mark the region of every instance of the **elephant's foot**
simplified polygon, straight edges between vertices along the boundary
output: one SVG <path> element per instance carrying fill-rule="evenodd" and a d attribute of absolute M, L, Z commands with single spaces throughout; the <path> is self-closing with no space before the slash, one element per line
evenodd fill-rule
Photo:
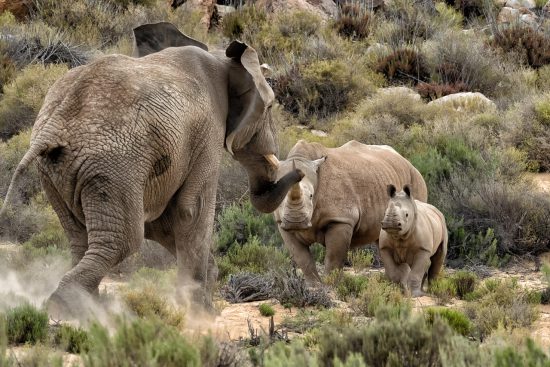
<path fill-rule="evenodd" d="M 413 291 L 412 289 L 411 296 L 414 298 L 421 297 L 426 295 L 427 294 L 420 289 L 414 289 Z"/>
<path fill-rule="evenodd" d="M 207 288 L 200 287 L 196 285 L 194 286 L 183 286 L 178 288 L 176 294 L 176 301 L 187 309 L 189 314 L 193 315 L 200 314 L 207 314 L 213 316 L 217 315 L 219 313 L 213 305 L 212 298 L 212 292 Z"/>
<path fill-rule="evenodd" d="M 80 286 L 72 284 L 64 284 L 59 286 L 53 294 L 49 298 L 46 303 L 48 312 L 51 318 L 57 320 L 73 320 L 75 319 L 83 321 L 93 314 L 95 309 L 99 306 L 96 300 L 99 292 L 96 288 L 93 293 L 90 293 Z"/>

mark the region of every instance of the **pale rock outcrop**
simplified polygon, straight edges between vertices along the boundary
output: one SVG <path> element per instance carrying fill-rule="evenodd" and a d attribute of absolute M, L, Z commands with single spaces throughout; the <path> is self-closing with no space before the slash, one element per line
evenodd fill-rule
<path fill-rule="evenodd" d="M 438 105 L 450 107 L 458 111 L 466 110 L 469 111 L 481 111 L 496 110 L 496 106 L 494 102 L 481 93 L 477 92 L 462 92 L 448 95 L 437 99 L 428 103 L 428 105 Z"/>
<path fill-rule="evenodd" d="M 377 93 L 381 95 L 389 95 L 394 96 L 399 99 L 399 96 L 404 96 L 416 100 L 420 101 L 421 100 L 421 96 L 417 92 L 410 88 L 401 86 L 396 86 L 398 87 L 393 87 L 381 88 L 377 90 Z"/>
<path fill-rule="evenodd" d="M 527 9 L 533 9 L 537 6 L 534 0 L 507 0 L 505 6 L 508 7 L 516 9 L 526 8 Z"/>
<path fill-rule="evenodd" d="M 269 12 L 296 11 L 303 11 L 310 12 L 319 16 L 321 19 L 326 20 L 336 16 L 338 9 L 335 2 L 331 0 L 258 0 L 253 3 L 258 7 L 263 7 Z"/>
<path fill-rule="evenodd" d="M 502 8 L 497 17 L 497 24 L 514 24 L 518 22 L 531 26 L 536 26 L 538 21 L 538 16 L 529 10 L 530 9 L 524 8 L 517 9 L 507 6 Z"/>

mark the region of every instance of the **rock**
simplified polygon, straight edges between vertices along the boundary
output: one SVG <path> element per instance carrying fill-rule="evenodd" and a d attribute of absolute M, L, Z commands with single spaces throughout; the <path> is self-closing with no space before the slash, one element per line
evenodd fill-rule
<path fill-rule="evenodd" d="M 421 100 L 421 96 L 417 92 L 410 88 L 406 87 L 398 86 L 400 87 L 393 87 L 381 88 L 377 90 L 377 93 L 383 95 L 390 95 L 398 97 L 399 96 L 405 96 L 413 99 L 414 100 Z"/>
<path fill-rule="evenodd" d="M 546 3 L 546 4 L 542 9 L 542 15 L 546 18 L 550 18 L 550 0 Z"/>
<path fill-rule="evenodd" d="M 338 9 L 334 1 L 330 0 L 258 0 L 253 3 L 258 7 L 263 7 L 269 12 L 294 11 L 306 11 L 317 15 L 322 18 L 320 19 L 327 20 L 332 17 L 335 17 Z"/>
<path fill-rule="evenodd" d="M 29 14 L 32 8 L 33 4 L 32 0 L 0 0 L 0 14 L 6 11 L 10 11 L 14 15 L 17 20 L 24 20 Z"/>
<path fill-rule="evenodd" d="M 178 2 L 186 10 L 192 12 L 197 12 L 201 15 L 200 22 L 200 26 L 206 30 L 210 28 L 213 14 L 215 10 L 216 0 L 188 0 L 182 3 L 175 0 L 172 6 L 176 5 Z"/>
<path fill-rule="evenodd" d="M 437 99 L 428 103 L 428 105 L 438 105 L 450 107 L 458 111 L 468 110 L 469 111 L 477 111 L 496 110 L 496 106 L 494 102 L 479 92 L 462 92 L 448 95 Z"/>
<path fill-rule="evenodd" d="M 536 26 L 538 21 L 538 17 L 534 13 L 529 10 L 525 8 L 517 9 L 509 7 L 504 7 L 500 12 L 497 18 L 497 24 L 513 24 L 518 22 L 518 21 L 526 24 L 532 26 Z"/>
<path fill-rule="evenodd" d="M 524 8 L 529 9 L 533 9 L 537 6 L 534 0 L 507 0 L 505 6 L 508 7 L 516 9 Z"/>

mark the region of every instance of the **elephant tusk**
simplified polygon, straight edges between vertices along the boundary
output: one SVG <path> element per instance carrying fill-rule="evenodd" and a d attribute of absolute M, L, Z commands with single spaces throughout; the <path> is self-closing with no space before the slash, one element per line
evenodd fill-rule
<path fill-rule="evenodd" d="M 268 155 L 264 155 L 264 157 L 274 168 L 278 169 L 279 167 L 279 161 L 275 155 L 274 154 L 270 154 Z"/>
<path fill-rule="evenodd" d="M 229 153 L 233 156 L 234 156 L 234 151 L 233 153 L 232 147 L 233 141 L 235 137 L 235 132 L 232 132 L 226 139 L 226 148 Z"/>

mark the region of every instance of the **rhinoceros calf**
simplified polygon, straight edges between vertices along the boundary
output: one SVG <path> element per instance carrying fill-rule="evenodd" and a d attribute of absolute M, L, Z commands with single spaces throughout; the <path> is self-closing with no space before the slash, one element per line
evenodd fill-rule
<path fill-rule="evenodd" d="M 415 196 L 421 200 L 427 200 L 427 189 L 421 174 L 404 158 L 389 146 L 365 145 L 355 141 L 351 141 L 338 148 L 327 148 L 317 143 L 310 143 L 300 140 L 290 151 L 286 160 L 279 162 L 279 178 L 283 176 L 295 167 L 301 170 L 305 175 L 301 182 L 294 185 L 274 214 L 280 233 L 296 264 L 301 268 L 308 283 L 321 282 L 308 246 L 316 242 L 326 246 L 325 269 L 327 273 L 334 269 L 342 267 L 349 249 L 374 242 L 378 239 L 387 202 L 386 187 L 388 183 L 403 185 L 407 183 L 413 183 Z"/>
<path fill-rule="evenodd" d="M 388 277 L 393 281 L 401 284 L 405 289 L 410 291 L 414 297 L 422 295 L 422 285 L 427 272 L 428 282 L 435 278 L 439 273 L 444 262 L 447 250 L 448 235 L 444 216 L 438 209 L 431 205 L 414 199 L 409 185 L 405 185 L 402 192 L 396 193 L 395 185 L 388 185 L 387 192 L 389 196 L 389 200 L 383 221 L 379 239 L 380 254 Z"/>

